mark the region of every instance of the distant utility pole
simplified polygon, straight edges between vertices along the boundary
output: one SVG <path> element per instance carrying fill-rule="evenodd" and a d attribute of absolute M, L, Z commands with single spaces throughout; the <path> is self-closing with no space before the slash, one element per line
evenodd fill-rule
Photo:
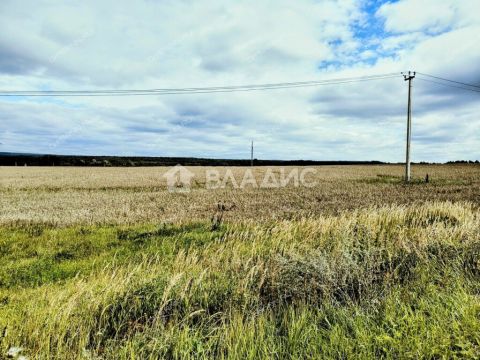
<path fill-rule="evenodd" d="M 415 77 L 416 72 L 410 72 L 409 70 L 408 74 L 403 74 L 405 82 L 408 81 L 408 98 L 407 121 L 407 130 L 406 153 L 406 159 L 405 178 L 405 182 L 409 182 L 411 178 L 410 153 L 411 133 L 411 101 L 412 81 Z"/>
<path fill-rule="evenodd" d="M 254 160 L 253 155 L 253 150 L 254 152 L 253 148 L 254 150 L 253 145 L 253 139 L 251 142 L 251 163 L 250 161 L 252 168 L 253 166 L 253 158 Z"/>

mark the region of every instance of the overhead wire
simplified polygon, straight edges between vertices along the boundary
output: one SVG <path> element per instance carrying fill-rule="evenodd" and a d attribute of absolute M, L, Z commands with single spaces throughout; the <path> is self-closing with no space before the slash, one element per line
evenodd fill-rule
<path fill-rule="evenodd" d="M 311 81 L 293 82 L 262 84 L 256 84 L 232 86 L 212 87 L 171 88 L 145 89 L 135 89 L 115 90 L 111 89 L 105 90 L 74 90 L 56 91 L 52 90 L 34 91 L 12 91 L 0 90 L 0 96 L 67 96 L 129 96 L 162 95 L 201 94 L 209 93 L 226 92 L 256 91 L 291 88 L 307 87 L 369 81 L 393 78 L 399 76 L 400 72 L 356 77 Z"/>
<path fill-rule="evenodd" d="M 449 87 L 466 90 L 474 92 L 480 93 L 480 90 L 473 89 L 465 87 L 449 84 L 442 82 L 431 80 L 426 79 L 422 78 L 417 78 L 417 80 L 433 83 Z"/>
<path fill-rule="evenodd" d="M 261 91 L 280 89 L 301 88 L 330 85 L 343 84 L 388 79 L 396 77 L 402 74 L 397 72 L 390 73 L 341 78 L 337 78 L 322 80 L 316 80 L 259 84 L 252 84 L 229 86 L 197 87 L 173 88 L 131 89 L 110 89 L 88 90 L 0 90 L 0 97 L 86 97 L 109 96 L 150 96 L 173 95 L 200 94 Z M 415 73 L 421 76 L 416 78 L 419 80 L 460 89 L 476 92 L 480 92 L 480 86 L 466 83 L 420 72 Z M 431 80 L 423 78 L 424 77 L 435 79 L 440 81 Z"/>
<path fill-rule="evenodd" d="M 445 78 L 437 76 L 424 73 L 420 72 L 415 72 L 418 74 L 432 78 L 433 78 L 445 81 L 463 85 L 480 89 L 480 85 L 476 85 L 462 82 Z"/>

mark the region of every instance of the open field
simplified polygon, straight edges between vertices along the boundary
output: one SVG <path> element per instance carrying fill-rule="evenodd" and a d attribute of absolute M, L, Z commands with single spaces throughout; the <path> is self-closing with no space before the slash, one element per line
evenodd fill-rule
<path fill-rule="evenodd" d="M 416 181 L 409 185 L 401 184 L 402 166 L 366 166 L 318 167 L 308 180 L 317 182 L 312 188 L 288 186 L 284 188 L 205 189 L 204 168 L 190 168 L 196 175 L 190 193 L 168 193 L 162 168 L 0 168 L 0 357 L 13 347 L 24 348 L 21 353 L 32 358 L 124 359 L 165 358 L 281 358 L 479 358 L 480 352 L 480 169 L 479 165 L 413 166 L 413 176 L 418 179 L 430 174 L 429 184 Z M 219 201 L 231 208 L 214 227 L 211 220 Z M 255 176 L 261 180 L 267 168 L 254 168 Z M 233 172 L 240 180 L 246 168 L 234 168 Z"/>
<path fill-rule="evenodd" d="M 230 182 L 225 189 L 205 190 L 205 170 L 218 168 L 223 175 L 226 168 L 188 167 L 196 175 L 192 184 L 193 190 L 187 194 L 169 193 L 166 189 L 166 181 L 162 176 L 168 168 L 159 167 L 133 168 L 0 167 L 0 223 L 4 224 L 33 221 L 50 223 L 54 225 L 93 224 L 122 224 L 203 221 L 210 219 L 217 203 L 221 201 L 230 205 L 235 204 L 235 210 L 226 214 L 226 220 L 234 221 L 247 220 L 264 221 L 295 218 L 323 214 L 334 214 L 340 211 L 389 204 L 408 204 L 427 201 L 463 201 L 480 202 L 480 165 L 418 165 L 413 167 L 413 178 L 423 179 L 428 172 L 431 180 L 429 184 L 413 184 L 406 187 L 402 182 L 403 166 L 326 166 L 314 167 L 316 173 L 308 176 L 308 180 L 317 182 L 316 186 L 296 188 L 290 182 L 286 188 L 261 189 L 248 186 L 243 189 L 233 189 Z M 233 166 L 232 171 L 239 184 L 247 168 Z M 253 171 L 260 184 L 268 168 L 258 167 Z M 280 168 L 273 167 L 273 172 L 279 176 Z"/>

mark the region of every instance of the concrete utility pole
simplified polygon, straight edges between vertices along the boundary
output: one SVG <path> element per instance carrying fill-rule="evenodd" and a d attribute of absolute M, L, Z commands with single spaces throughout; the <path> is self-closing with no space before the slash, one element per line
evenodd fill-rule
<path fill-rule="evenodd" d="M 253 168 L 253 158 L 254 160 L 253 155 L 253 139 L 251 142 L 251 165 Z"/>
<path fill-rule="evenodd" d="M 415 77 L 416 72 L 410 72 L 409 70 L 408 75 L 403 74 L 405 81 L 408 81 L 408 98 L 407 121 L 407 130 L 406 153 L 406 159 L 405 178 L 405 182 L 409 182 L 411 178 L 410 153 L 411 133 L 411 101 L 412 81 Z"/>

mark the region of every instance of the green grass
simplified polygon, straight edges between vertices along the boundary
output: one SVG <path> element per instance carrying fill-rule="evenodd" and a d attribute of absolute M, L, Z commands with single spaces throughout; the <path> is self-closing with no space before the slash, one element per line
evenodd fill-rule
<path fill-rule="evenodd" d="M 12 346 L 22 346 L 24 354 L 33 358 L 105 358 L 109 359 L 180 358 L 278 359 L 323 358 L 479 358 L 480 351 L 480 211 L 469 203 L 431 203 L 410 207 L 392 206 L 347 212 L 336 215 L 260 224 L 247 221 L 224 224 L 213 233 L 209 223 L 120 226 L 113 225 L 57 228 L 48 225 L 28 224 L 0 228 L 0 337 L 8 329 L 0 341 L 2 355 Z"/>

